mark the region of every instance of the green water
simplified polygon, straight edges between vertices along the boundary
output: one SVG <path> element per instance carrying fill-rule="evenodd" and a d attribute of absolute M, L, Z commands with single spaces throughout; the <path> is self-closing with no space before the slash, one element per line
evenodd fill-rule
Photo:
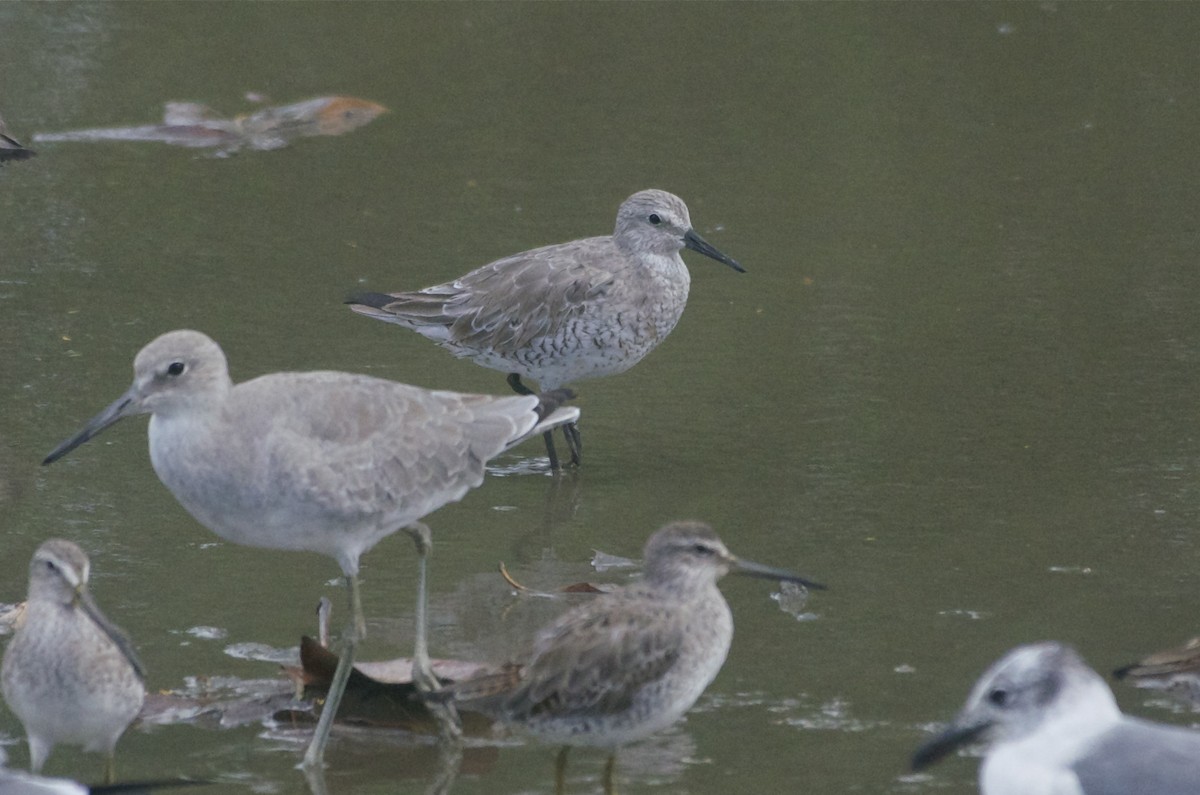
<path fill-rule="evenodd" d="M 699 233 L 748 268 L 744 276 L 693 255 L 690 305 L 670 340 L 627 375 L 580 385 L 587 464 L 574 478 L 502 475 L 433 516 L 433 653 L 487 658 L 514 653 L 555 607 L 514 602 L 494 572 L 499 561 L 539 588 L 589 578 L 592 549 L 636 557 L 650 531 L 672 518 L 704 518 L 743 556 L 797 569 L 831 586 L 810 600 L 806 622 L 780 611 L 766 582 L 727 582 L 738 633 L 723 672 L 682 725 L 621 755 L 623 792 L 975 792 L 976 761 L 952 758 L 922 777 L 906 774 L 907 759 L 932 722 L 950 717 L 983 667 L 1015 644 L 1051 637 L 1071 642 L 1102 672 L 1196 633 L 1199 438 L 1193 429 L 1200 351 L 1196 130 L 1200 128 L 1199 8 L 1184 4 L 0 4 L 0 109 L 13 134 L 154 122 L 165 100 L 201 101 L 228 115 L 248 111 L 247 90 L 281 103 L 337 92 L 380 101 L 392 112 L 350 135 L 222 159 L 154 144 L 46 144 L 36 159 L 0 169 L 0 602 L 22 599 L 29 554 L 51 534 L 76 539 L 92 556 L 96 599 L 135 638 L 155 689 L 181 688 L 189 676 L 272 677 L 275 665 L 232 657 L 228 646 L 294 647 L 322 593 L 345 611 L 332 560 L 229 546 L 194 522 L 158 482 L 147 461 L 144 422 L 130 419 L 46 470 L 40 458 L 128 386 L 135 351 L 163 330 L 197 327 L 224 345 L 236 380 L 283 369 L 346 369 L 449 390 L 506 392 L 502 375 L 453 358 L 413 333 L 356 317 L 339 304 L 348 291 L 433 285 L 509 252 L 610 231 L 617 204 L 635 190 L 659 186 L 685 198 Z M 186 723 L 129 731 L 117 750 L 122 777 L 190 774 L 218 780 L 228 792 L 306 793 L 297 764 L 303 739 L 256 724 L 234 729 Z M 432 782 L 432 754 L 390 733 L 340 739 L 329 751 L 330 793 L 424 792 Z M 362 656 L 387 659 L 410 652 L 414 554 L 399 536 L 365 556 L 364 593 L 371 635 Z M 554 748 L 517 743 L 469 752 L 454 792 L 552 793 Z M 599 792 L 602 753 L 573 755 L 570 791 Z M 92 780 L 100 760 L 59 748 L 46 772 Z M 1154 719 L 1190 723 L 1140 692 L 1116 686 L 1123 708 Z M 19 742 L 19 722 L 0 710 L 0 739 Z M 533 443 L 498 464 L 511 470 L 542 451 Z"/>

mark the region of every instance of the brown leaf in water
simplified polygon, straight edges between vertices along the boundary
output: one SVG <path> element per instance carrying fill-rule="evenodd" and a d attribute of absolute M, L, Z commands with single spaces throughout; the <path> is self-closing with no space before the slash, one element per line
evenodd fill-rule
<path fill-rule="evenodd" d="M 437 734 L 437 725 L 412 681 L 412 664 L 410 659 L 402 658 L 389 661 L 356 663 L 352 669 L 338 714 L 338 721 L 379 727 L 398 728 L 417 733 Z M 300 645 L 301 667 L 284 666 L 285 673 L 297 684 L 303 686 L 306 697 L 318 698 L 324 695 L 332 679 L 338 663 L 338 655 L 322 646 L 314 639 L 304 635 Z M 434 674 L 444 683 L 476 676 L 497 670 L 492 665 L 452 660 L 432 660 Z M 479 713 L 460 712 L 464 733 L 470 736 L 488 735 L 494 722 Z M 289 710 L 275 717 L 286 720 L 315 720 L 313 715 L 300 716 Z"/>
<path fill-rule="evenodd" d="M 565 593 L 582 593 L 601 594 L 611 590 L 611 587 L 606 588 L 587 582 L 581 582 L 562 587 L 560 590 Z"/>

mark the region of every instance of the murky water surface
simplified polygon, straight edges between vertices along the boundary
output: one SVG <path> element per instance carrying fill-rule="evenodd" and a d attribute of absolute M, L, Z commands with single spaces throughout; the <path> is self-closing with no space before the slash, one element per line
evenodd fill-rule
<path fill-rule="evenodd" d="M 682 725 L 621 755 L 624 792 L 974 792 L 975 760 L 953 758 L 924 776 L 906 774 L 907 757 L 933 721 L 950 717 L 983 667 L 1014 644 L 1049 637 L 1073 642 L 1102 671 L 1196 633 L 1200 472 L 1194 397 L 1200 389 L 1200 318 L 1197 6 L 1102 4 L 120 4 L 0 4 L 0 109 L 14 134 L 154 122 L 166 100 L 201 101 L 228 115 L 251 111 L 246 91 L 280 103 L 342 92 L 383 103 L 391 112 L 345 137 L 304 139 L 285 149 L 219 158 L 155 143 L 45 143 L 38 158 L 0 169 L 0 602 L 21 599 L 30 552 L 51 534 L 76 539 L 92 556 L 96 598 L 135 637 L 155 689 L 182 689 L 196 677 L 273 678 L 278 668 L 259 653 L 294 648 L 323 593 L 345 612 L 335 564 L 321 557 L 230 547 L 195 523 L 157 481 L 147 460 L 144 422 L 129 420 L 47 470 L 40 457 L 126 387 L 135 351 L 163 330 L 194 326 L 225 346 L 236 380 L 281 369 L 347 369 L 434 387 L 504 393 L 503 376 L 453 358 L 416 335 L 351 315 L 339 302 L 349 290 L 420 288 L 519 249 L 610 231 L 617 204 L 636 189 L 661 186 L 686 198 L 699 232 L 749 268 L 744 276 L 691 254 L 692 296 L 681 324 L 662 347 L 627 375 L 581 385 L 587 460 L 582 472 L 558 481 L 536 472 L 537 443 L 501 460 L 483 487 L 433 516 L 433 652 L 442 656 L 505 658 L 561 606 L 513 598 L 494 570 L 499 561 L 536 588 L 590 578 L 593 549 L 635 557 L 650 531 L 674 517 L 707 519 L 740 555 L 800 570 L 832 586 L 809 601 L 802 621 L 781 609 L 766 582 L 727 582 L 738 634 L 723 672 Z M 122 776 L 203 775 L 234 792 L 306 793 L 297 764 L 303 735 L 255 722 L 227 730 L 202 721 L 131 730 L 118 748 Z M 422 792 L 432 784 L 433 755 L 401 735 L 359 731 L 335 741 L 327 781 L 330 793 Z M 389 659 L 410 652 L 414 554 L 398 536 L 365 557 L 364 586 L 371 636 L 362 656 Z M 554 749 L 520 742 L 470 749 L 455 792 L 551 792 Z M 1191 723 L 1138 691 L 1116 687 L 1123 708 L 1155 719 Z M 569 788 L 597 792 L 603 754 L 575 753 Z M 93 779 L 100 761 L 62 748 L 47 772 Z M 0 711 L 0 738 L 21 765 L 20 724 Z"/>

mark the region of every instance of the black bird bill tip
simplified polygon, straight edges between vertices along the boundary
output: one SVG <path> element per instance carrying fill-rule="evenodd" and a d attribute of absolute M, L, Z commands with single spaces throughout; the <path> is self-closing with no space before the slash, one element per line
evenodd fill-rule
<path fill-rule="evenodd" d="M 132 387 L 129 392 L 123 395 L 86 423 L 84 427 L 74 435 L 59 444 L 43 459 L 42 466 L 46 466 L 60 459 L 98 434 L 105 429 L 131 413 L 137 413 L 136 408 L 131 409 L 135 404 Z"/>
<path fill-rule="evenodd" d="M 811 590 L 827 590 L 827 586 L 791 571 L 790 570 L 768 566 L 739 558 L 734 558 L 732 572 L 739 574 L 764 579 L 771 579 L 799 584 Z"/>
<path fill-rule="evenodd" d="M 688 248 L 726 265 L 738 272 L 745 273 L 746 269 L 737 261 L 723 253 L 707 242 L 693 230 L 689 229 L 684 236 L 684 245 Z"/>

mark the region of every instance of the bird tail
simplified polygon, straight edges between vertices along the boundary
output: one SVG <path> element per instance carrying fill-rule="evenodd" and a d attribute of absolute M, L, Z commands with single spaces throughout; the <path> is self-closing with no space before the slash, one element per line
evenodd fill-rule
<path fill-rule="evenodd" d="M 539 403 L 535 410 L 540 420 L 544 420 L 547 416 L 551 415 L 565 403 L 574 399 L 578 396 L 574 390 L 567 388 L 561 388 L 538 393 Z"/>
<path fill-rule="evenodd" d="M 572 400 L 577 396 L 573 390 L 566 388 L 544 391 L 538 394 L 539 402 L 535 410 L 539 419 L 537 425 L 529 432 L 529 436 L 543 433 L 559 426 L 576 422 L 581 414 L 579 407 L 563 405 L 568 401 Z"/>

